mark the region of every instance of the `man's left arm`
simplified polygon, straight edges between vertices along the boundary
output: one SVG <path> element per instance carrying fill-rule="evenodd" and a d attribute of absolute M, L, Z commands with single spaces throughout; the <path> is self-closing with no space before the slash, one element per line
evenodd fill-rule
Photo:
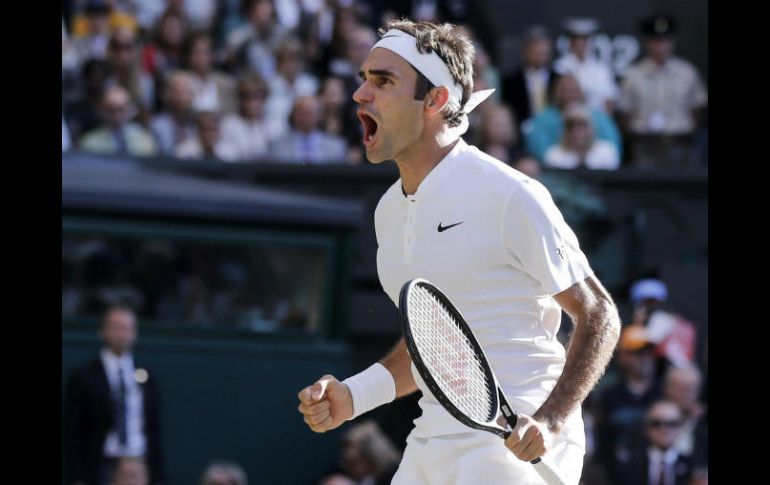
<path fill-rule="evenodd" d="M 506 441 L 506 445 L 519 459 L 530 461 L 543 455 L 550 447 L 554 436 L 560 432 L 568 416 L 578 408 L 602 375 L 611 358 L 620 334 L 620 319 L 615 305 L 607 291 L 595 277 L 591 276 L 554 296 L 556 301 L 572 319 L 575 328 L 567 349 L 566 360 L 562 373 L 548 398 L 532 417 L 522 415 L 511 435 Z"/>

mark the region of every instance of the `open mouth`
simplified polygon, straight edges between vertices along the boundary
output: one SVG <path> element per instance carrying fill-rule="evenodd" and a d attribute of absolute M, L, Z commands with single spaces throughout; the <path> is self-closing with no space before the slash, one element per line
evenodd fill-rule
<path fill-rule="evenodd" d="M 376 135 L 378 128 L 378 124 L 376 120 L 366 113 L 359 111 L 357 114 L 362 123 L 363 127 L 363 142 L 366 147 L 371 147 L 375 143 L 376 139 Z"/>

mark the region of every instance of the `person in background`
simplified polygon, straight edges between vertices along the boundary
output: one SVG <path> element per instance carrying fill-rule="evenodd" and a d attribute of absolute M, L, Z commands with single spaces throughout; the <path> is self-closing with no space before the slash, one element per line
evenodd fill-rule
<path fill-rule="evenodd" d="M 118 460 L 110 485 L 149 485 L 149 475 L 146 463 L 143 459 L 132 457 L 123 457 Z"/>
<path fill-rule="evenodd" d="M 694 166 L 699 164 L 699 157 L 695 154 L 694 134 L 705 113 L 707 102 L 707 91 L 695 67 L 689 62 L 673 55 L 674 39 L 678 24 L 672 16 L 656 15 L 644 20 L 641 25 L 646 54 L 642 60 L 628 69 L 622 85 L 618 108 L 621 113 L 621 125 L 630 138 L 631 164 L 643 168 L 665 168 Z"/>
<path fill-rule="evenodd" d="M 130 30 L 123 27 L 114 31 L 108 45 L 108 54 L 107 58 L 111 72 L 111 79 L 126 89 L 138 111 L 139 120 L 144 124 L 148 124 L 151 111 L 154 107 L 155 95 L 154 82 L 151 76 L 142 70 L 138 50 L 138 44 L 135 34 Z"/>
<path fill-rule="evenodd" d="M 233 162 L 238 160 L 237 152 L 221 138 L 220 123 L 221 119 L 219 113 L 207 111 L 197 113 L 195 119 L 197 131 L 197 136 L 187 140 L 178 146 L 175 151 L 175 156 L 182 159 L 217 159 L 221 161 Z"/>
<path fill-rule="evenodd" d="M 215 71 L 213 65 L 213 49 L 211 35 L 204 30 L 191 33 L 186 42 L 185 53 L 186 64 L 192 77 L 194 96 L 193 106 L 196 111 L 215 111 L 223 114 L 232 112 L 236 109 L 235 90 L 235 81 L 228 75 Z"/>
<path fill-rule="evenodd" d="M 153 117 L 150 124 L 151 130 L 157 141 L 160 153 L 166 155 L 173 155 L 177 147 L 186 141 L 196 137 L 196 128 L 193 109 L 193 82 L 191 76 L 183 71 L 170 72 L 165 82 L 164 99 L 165 111 Z"/>
<path fill-rule="evenodd" d="M 675 403 L 663 400 L 654 402 L 646 412 L 643 424 L 644 443 L 637 447 L 624 450 L 620 457 L 615 481 L 624 485 L 689 485 L 689 481 L 692 475 L 692 459 L 687 455 L 680 453 L 674 445 L 681 431 L 682 421 L 682 412 Z"/>
<path fill-rule="evenodd" d="M 121 86 L 114 85 L 106 89 L 102 98 L 101 109 L 104 122 L 101 127 L 84 135 L 79 144 L 80 149 L 89 152 L 112 155 L 152 156 L 157 153 L 157 147 L 152 135 L 140 125 L 131 121 L 136 112 L 128 92 Z"/>
<path fill-rule="evenodd" d="M 558 143 L 562 136 L 564 128 L 563 111 L 569 106 L 576 103 L 585 103 L 584 95 L 577 79 L 574 75 L 569 74 L 558 77 L 554 89 L 553 103 L 538 114 L 522 127 L 525 138 L 525 146 L 527 151 L 543 162 L 547 149 Z M 608 114 L 601 110 L 591 109 L 590 115 L 596 138 L 612 142 L 619 154 L 623 148 L 620 133 L 614 121 Z"/>
<path fill-rule="evenodd" d="M 151 40 L 142 48 L 141 55 L 143 70 L 156 79 L 162 79 L 168 72 L 183 68 L 183 49 L 188 27 L 185 18 L 179 13 L 168 8 L 156 21 Z"/>
<path fill-rule="evenodd" d="M 97 358 L 73 371 L 68 381 L 64 413 L 65 435 L 65 480 L 66 484 L 108 485 L 116 471 L 123 473 L 122 468 L 134 470 L 145 460 L 149 466 L 150 485 L 160 485 L 165 481 L 160 436 L 158 391 L 154 375 L 140 365 L 141 359 L 135 359 L 133 351 L 137 340 L 137 328 L 136 315 L 132 309 L 115 303 L 104 312 L 100 333 L 103 346 Z"/>
<path fill-rule="evenodd" d="M 674 445 L 681 454 L 691 456 L 695 467 L 700 472 L 706 471 L 708 466 L 708 424 L 705 405 L 700 399 L 702 384 L 702 378 L 700 370 L 692 364 L 684 367 L 670 367 L 664 377 L 664 397 L 678 405 L 682 414 L 682 431 Z"/>
<path fill-rule="evenodd" d="M 517 138 L 514 118 L 509 108 L 501 104 L 496 105 L 490 104 L 486 109 L 481 112 L 481 122 L 478 130 L 477 143 L 478 148 L 488 154 L 508 164 L 514 160 L 516 154 L 514 147 L 516 146 Z"/>
<path fill-rule="evenodd" d="M 614 170 L 619 167 L 620 161 L 617 148 L 609 141 L 596 139 L 589 110 L 581 104 L 574 104 L 567 107 L 564 111 L 564 131 L 560 142 L 547 150 L 544 156 L 544 165 L 550 168 L 572 169 L 579 168 Z"/>
<path fill-rule="evenodd" d="M 328 474 L 320 480 L 318 484 L 329 485 L 337 483 L 341 485 L 354 484 L 385 485 L 390 483 L 400 460 L 400 454 L 394 445 L 373 420 L 368 420 L 355 425 L 346 432 L 342 441 L 342 449 L 337 467 L 338 469 Z"/>
<path fill-rule="evenodd" d="M 278 161 L 288 163 L 314 164 L 333 163 L 344 163 L 346 159 L 347 149 L 344 139 L 320 131 L 321 105 L 319 99 L 314 96 L 301 96 L 296 98 L 291 115 L 291 124 L 292 128 L 289 134 L 274 142 L 271 151 L 272 156 Z"/>
<path fill-rule="evenodd" d="M 242 77 L 237 85 L 238 109 L 236 113 L 225 115 L 221 124 L 222 143 L 227 146 L 228 151 L 232 151 L 237 160 L 245 161 L 266 158 L 269 153 L 271 143 L 285 134 L 284 126 L 268 118 L 265 114 L 265 103 L 269 93 L 269 88 L 263 79 L 257 74 L 250 74 Z"/>
<path fill-rule="evenodd" d="M 662 396 L 662 387 L 655 375 L 655 366 L 654 345 L 648 338 L 644 327 L 639 325 L 628 325 L 623 329 L 616 352 L 616 360 L 620 373 L 620 380 L 607 387 L 600 393 L 597 420 L 597 459 L 604 463 L 610 476 L 617 472 L 618 455 L 633 442 L 634 434 L 649 406 Z"/>
<path fill-rule="evenodd" d="M 552 54 L 552 43 L 544 27 L 534 26 L 526 33 L 523 40 L 523 65 L 502 81 L 502 100 L 513 109 L 517 123 L 518 140 L 522 140 L 522 123 L 536 115 L 550 104 L 550 95 L 553 91 L 554 85 L 558 76 L 551 66 Z"/>
<path fill-rule="evenodd" d="M 222 460 L 216 460 L 209 465 L 204 472 L 201 481 L 201 485 L 248 485 L 247 475 L 241 466 L 233 462 Z"/>
<path fill-rule="evenodd" d="M 302 45 L 299 40 L 293 37 L 288 37 L 276 48 L 276 75 L 268 80 L 270 94 L 266 104 L 267 116 L 277 122 L 283 122 L 287 129 L 290 115 L 295 99 L 299 96 L 311 96 L 317 94 L 319 87 L 319 82 L 317 78 L 305 71 Z"/>
<path fill-rule="evenodd" d="M 554 63 L 554 68 L 559 75 L 572 74 L 577 78 L 586 97 L 586 101 L 590 108 L 603 111 L 609 114 L 613 113 L 615 102 L 618 96 L 618 88 L 612 67 L 594 56 L 591 52 L 591 37 L 598 29 L 598 21 L 593 18 L 569 18 L 564 23 L 564 29 L 569 37 L 569 51 Z"/>

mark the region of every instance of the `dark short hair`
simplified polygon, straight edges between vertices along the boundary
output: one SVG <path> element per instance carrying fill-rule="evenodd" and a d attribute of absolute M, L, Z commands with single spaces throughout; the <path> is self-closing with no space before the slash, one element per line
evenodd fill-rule
<path fill-rule="evenodd" d="M 435 52 L 447 66 L 453 78 L 462 88 L 462 97 L 459 107 L 450 107 L 444 115 L 450 126 L 454 127 L 459 125 L 462 121 L 464 114 L 462 109 L 469 99 L 473 89 L 473 61 L 475 50 L 464 28 L 447 23 L 440 24 L 424 21 L 416 22 L 406 19 L 391 20 L 378 31 L 381 37 L 389 30 L 394 29 L 400 30 L 416 38 L 418 51 L 425 53 L 430 52 Z M 415 91 L 415 99 L 422 99 L 434 86 L 418 71 L 418 78 Z"/>
<path fill-rule="evenodd" d="M 130 304 L 123 302 L 116 302 L 114 303 L 108 303 L 104 306 L 104 310 L 102 313 L 102 328 L 106 325 L 109 315 L 114 312 L 119 311 L 127 312 L 132 314 L 136 317 L 136 312 L 134 308 Z"/>

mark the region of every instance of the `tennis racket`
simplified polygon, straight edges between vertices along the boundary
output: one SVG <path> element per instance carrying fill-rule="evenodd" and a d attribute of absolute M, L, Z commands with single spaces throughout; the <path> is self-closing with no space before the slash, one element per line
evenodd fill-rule
<path fill-rule="evenodd" d="M 493 433 L 505 439 L 511 434 L 510 430 L 501 428 L 495 420 L 499 408 L 512 430 L 517 422 L 517 416 L 512 410 L 490 366 L 482 348 L 461 314 L 440 290 L 425 279 L 418 278 L 405 283 L 401 290 L 399 303 L 406 346 L 420 375 L 435 397 L 450 414 L 468 427 Z M 561 485 L 565 483 L 549 465 L 538 458 L 531 462 L 548 485 Z"/>

